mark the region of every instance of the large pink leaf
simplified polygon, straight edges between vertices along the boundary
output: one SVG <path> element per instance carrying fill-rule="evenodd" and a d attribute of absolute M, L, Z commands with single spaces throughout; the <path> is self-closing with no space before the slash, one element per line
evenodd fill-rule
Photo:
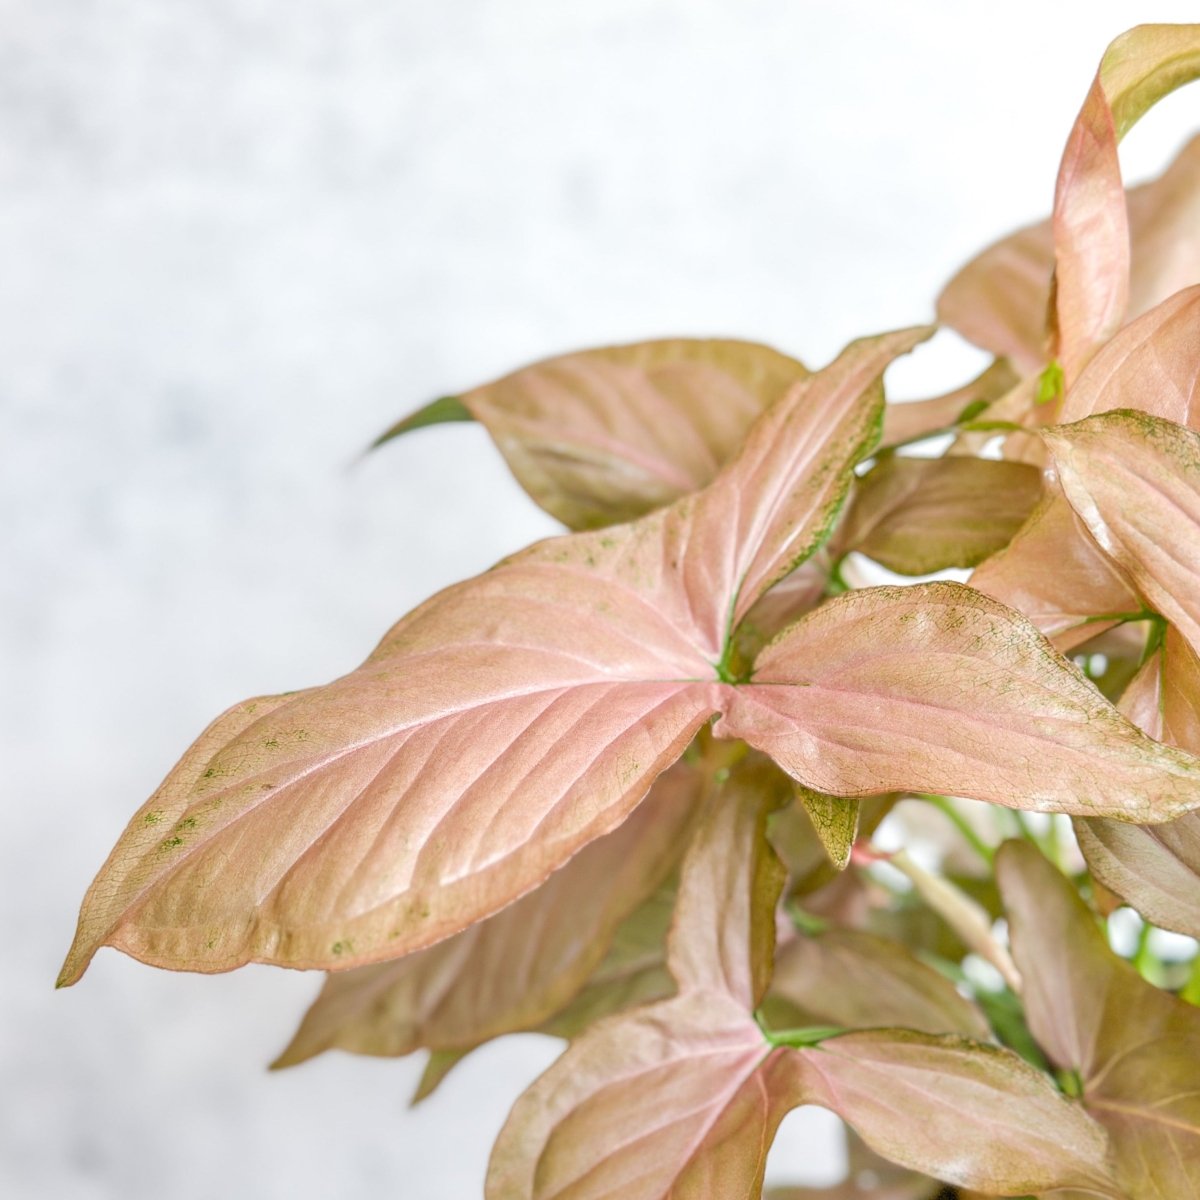
<path fill-rule="evenodd" d="M 566 1006 L 600 965 L 622 921 L 656 890 L 677 859 L 708 782 L 706 771 L 681 761 L 662 775 L 633 815 L 613 832 L 591 843 L 540 887 L 488 919 L 417 954 L 330 975 L 294 1037 L 274 1066 L 290 1066 L 331 1048 L 384 1056 L 405 1055 L 420 1047 L 464 1052 L 502 1033 L 535 1028 Z"/>
<path fill-rule="evenodd" d="M 458 397 L 441 400 L 393 426 L 375 444 L 428 424 L 473 417 L 487 428 L 521 484 L 541 506 L 573 529 L 595 528 L 642 515 L 706 484 L 736 451 L 755 418 L 809 373 L 799 362 L 763 345 L 727 339 L 669 339 L 571 353 L 536 363 Z"/>
<path fill-rule="evenodd" d="M 1036 371 L 1044 364 L 1047 352 L 1046 322 L 1054 264 L 1054 242 L 1050 218 L 1002 238 L 964 266 L 944 288 L 936 303 L 939 320 L 997 356 L 1008 356 L 1022 371 Z M 1139 316 L 1184 287 L 1200 282 L 1200 242 L 1195 233 L 1200 224 L 1200 136 L 1190 140 L 1160 177 L 1126 191 L 1131 254 L 1129 316 Z"/>
<path fill-rule="evenodd" d="M 1132 1200 L 1185 1200 L 1200 1194 L 1200 1084 L 1200 1010 L 1146 983 L 1132 966 L 1113 955 L 1095 920 L 1066 880 L 1029 844 L 1006 843 L 997 859 L 998 876 L 1009 916 L 1014 951 L 1025 981 L 1024 1002 L 1030 1029 L 1058 1067 L 1080 1073 L 1084 1105 L 1110 1130 L 1119 1180 Z"/>
<path fill-rule="evenodd" d="M 1156 925 L 1200 938 L 1200 819 L 1193 813 L 1174 821 L 1149 827 L 1099 820 L 1079 820 L 1075 831 L 1092 873 L 1109 889 L 1126 900 Z M 1163 647 L 1150 658 L 1122 698 L 1122 709 L 1151 735 L 1194 752 L 1200 751 L 1200 660 L 1173 627 L 1166 631 Z"/>
<path fill-rule="evenodd" d="M 737 689 L 716 729 L 719 736 L 740 736 L 768 754 L 806 787 L 831 794 L 858 795 L 896 791 L 927 791 L 975 798 L 1027 809 L 1117 816 L 1129 820 L 1165 820 L 1195 805 L 1192 757 L 1154 742 L 1129 723 L 1021 617 L 976 590 L 947 582 L 902 588 L 874 588 L 837 597 L 787 630 L 759 656 L 752 687 Z"/>
<path fill-rule="evenodd" d="M 1049 431 L 1046 436 L 1065 495 L 1100 547 L 1129 576 L 1151 607 L 1171 621 L 1194 649 L 1200 650 L 1200 433 L 1134 410 L 1117 410 Z"/>
<path fill-rule="evenodd" d="M 428 601 L 393 628 L 362 668 L 326 687 L 240 707 L 207 732 L 132 822 L 87 896 L 62 981 L 75 980 L 100 944 L 112 944 L 150 962 L 186 969 L 223 970 L 253 959 L 301 966 L 348 967 L 400 956 L 460 931 L 531 890 L 591 840 L 619 825 L 725 698 L 719 683 L 736 625 L 764 592 L 820 545 L 840 508 L 856 463 L 877 436 L 883 368 L 931 332 L 917 328 L 854 343 L 822 373 L 796 386 L 755 425 L 742 451 L 708 489 L 629 525 L 547 541 Z"/>
<path fill-rule="evenodd" d="M 1130 234 L 1118 154 L 1118 141 L 1156 101 L 1200 74 L 1200 25 L 1143 25 L 1124 33 L 1109 45 L 1065 148 L 1057 182 L 1053 219 L 1055 250 L 1055 281 L 1054 296 L 1057 357 L 1062 361 L 1068 389 L 1097 349 L 1116 332 L 1126 315 L 1129 300 Z"/>

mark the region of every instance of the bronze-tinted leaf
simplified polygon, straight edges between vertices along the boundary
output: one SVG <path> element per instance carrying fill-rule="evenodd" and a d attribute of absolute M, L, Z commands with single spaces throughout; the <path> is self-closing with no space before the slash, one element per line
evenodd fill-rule
<path fill-rule="evenodd" d="M 1042 490 L 1041 471 L 1023 463 L 954 457 L 932 459 L 891 456 L 884 458 L 858 482 L 844 522 L 838 533 L 839 548 L 863 553 L 899 575 L 926 575 L 948 568 L 973 567 L 1008 544 L 1036 506 Z"/>
<path fill-rule="evenodd" d="M 997 860 L 999 878 L 1009 914 L 1014 953 L 1025 981 L 1024 1002 L 1030 1029 L 1058 1068 L 1077 1071 L 1082 1081 L 1083 1103 L 1110 1132 L 1119 1182 L 1133 1200 L 1183 1200 L 1200 1194 L 1200 1053 L 1200 1010 L 1144 981 L 1135 969 L 1112 953 L 1095 919 L 1063 876 L 1029 844 L 1011 842 L 1002 847 Z"/>
<path fill-rule="evenodd" d="M 581 351 L 544 360 L 454 398 L 435 402 L 437 414 L 425 408 L 389 429 L 375 445 L 433 421 L 474 417 L 487 428 L 520 483 L 538 504 L 573 529 L 590 529 L 637 517 L 706 485 L 737 449 L 755 419 L 809 372 L 798 362 L 764 345 L 735 340 L 678 338 Z"/>
<path fill-rule="evenodd" d="M 978 1009 L 958 992 L 954 985 L 895 941 L 855 930 L 833 929 L 817 935 L 796 937 L 779 951 L 772 985 L 764 1008 L 773 1026 L 834 1026 L 857 1029 L 892 1026 L 930 1033 L 961 1033 L 983 1040 L 990 1038 L 988 1023 Z"/>
<path fill-rule="evenodd" d="M 769 1047 L 749 1014 L 762 996 L 773 950 L 774 910 L 783 871 L 764 837 L 766 812 L 781 799 L 772 782 L 777 774 L 752 761 L 735 771 L 725 792 L 711 806 L 685 861 L 668 955 L 680 991 L 679 997 L 592 1026 L 516 1103 L 494 1149 L 487 1179 L 488 1200 L 582 1200 L 619 1195 L 625 1200 L 758 1194 L 769 1144 L 781 1118 L 796 1103 L 782 1051 Z"/>

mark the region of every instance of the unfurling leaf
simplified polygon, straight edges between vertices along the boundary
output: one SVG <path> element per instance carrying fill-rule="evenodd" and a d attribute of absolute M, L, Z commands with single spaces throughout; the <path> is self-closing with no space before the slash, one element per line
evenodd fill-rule
<path fill-rule="evenodd" d="M 487 428 L 520 483 L 537 503 L 572 529 L 589 529 L 635 518 L 705 486 L 739 447 L 748 429 L 764 410 L 809 373 L 800 363 L 764 345 L 728 339 L 670 339 L 570 353 L 539 362 L 457 397 L 440 400 L 400 422 L 377 439 L 376 446 L 408 431 L 440 420 L 476 419 Z"/>
<path fill-rule="evenodd" d="M 1023 463 L 954 457 L 932 459 L 888 456 L 859 480 L 837 539 L 840 550 L 857 550 L 900 575 L 925 575 L 948 568 L 973 567 L 1008 544 L 1029 516 L 1041 494 L 1041 471 Z"/>
<path fill-rule="evenodd" d="M 1095 920 L 1063 876 L 1030 845 L 1008 842 L 998 854 L 998 876 L 1009 915 L 1013 949 L 1024 979 L 1024 1004 L 1032 1033 L 1060 1069 L 1079 1073 L 1084 1106 L 1109 1130 L 1119 1182 L 1131 1200 L 1186 1200 L 1200 1196 L 1200 1086 L 1196 1077 L 1200 1055 L 1200 1010 L 1144 981 L 1134 968 L 1113 954 Z"/>
<path fill-rule="evenodd" d="M 275 1067 L 291 1066 L 333 1047 L 382 1057 L 405 1055 L 420 1047 L 462 1053 L 500 1034 L 536 1028 L 567 1006 L 601 964 L 622 921 L 653 894 L 676 862 L 710 782 L 702 768 L 681 761 L 658 778 L 646 799 L 618 829 L 593 842 L 533 892 L 489 918 L 417 954 L 330 975 L 291 1043 L 275 1062 Z"/>
<path fill-rule="evenodd" d="M 1054 242 L 1050 218 L 1000 239 L 964 266 L 944 288 L 937 302 L 938 319 L 968 340 L 1000 357 L 1008 356 L 1021 371 L 1038 371 L 1047 360 L 1046 322 L 1054 264 Z M 1161 177 L 1126 191 L 1131 259 L 1128 316 L 1137 318 L 1184 287 L 1200 282 L 1200 246 L 1193 234 L 1200 220 L 1200 136 L 1187 143 Z"/>

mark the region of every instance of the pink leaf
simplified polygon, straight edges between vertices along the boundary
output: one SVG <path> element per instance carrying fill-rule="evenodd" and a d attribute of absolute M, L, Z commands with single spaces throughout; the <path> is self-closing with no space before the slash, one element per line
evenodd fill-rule
<path fill-rule="evenodd" d="M 975 591 L 957 584 L 941 583 L 901 588 L 874 588 L 837 597 L 786 631 L 760 655 L 751 687 L 737 690 L 716 729 L 719 736 L 739 736 L 764 751 L 806 787 L 838 796 L 897 791 L 933 791 L 1030 809 L 1165 820 L 1194 806 L 1193 758 L 1151 741 L 1121 716 L 1016 613 Z"/>
<path fill-rule="evenodd" d="M 1125 317 L 1129 299 L 1129 227 L 1117 149 L 1119 140 L 1158 99 L 1200 74 L 1200 25 L 1143 25 L 1125 32 L 1109 46 L 1069 138 L 1060 166 L 1054 207 L 1055 275 L 1054 303 L 1058 350 L 1069 388 L 1093 354 L 1118 329 Z"/>
<path fill-rule="evenodd" d="M 656 889 L 676 862 L 708 783 L 706 771 L 681 761 L 662 775 L 633 815 L 613 832 L 593 842 L 534 891 L 493 916 L 425 950 L 401 958 L 330 975 L 291 1043 L 273 1066 L 293 1065 L 333 1047 L 383 1057 L 407 1054 L 420 1047 L 463 1052 L 504 1033 L 535 1028 L 566 1006 L 600 965 L 622 921 Z"/>
<path fill-rule="evenodd" d="M 487 428 L 520 483 L 537 503 L 572 529 L 590 529 L 637 517 L 705 486 L 736 451 L 755 419 L 809 373 L 799 362 L 763 345 L 727 339 L 669 339 L 577 352 L 541 361 L 455 398 L 444 399 L 390 428 L 376 444 L 435 421 L 474 417 Z"/>
<path fill-rule="evenodd" d="M 1200 434 L 1134 410 L 1117 410 L 1049 431 L 1045 435 L 1066 497 L 1099 546 L 1123 570 L 1152 608 L 1171 621 L 1193 648 L 1200 651 Z"/>
<path fill-rule="evenodd" d="M 1058 1067 L 1080 1073 L 1084 1104 L 1111 1134 L 1119 1180 L 1132 1200 L 1178 1200 L 1200 1196 L 1200 1179 L 1194 1168 L 1200 1157 L 1200 1010 L 1146 983 L 1131 965 L 1114 956 L 1094 919 L 1068 882 L 1030 844 L 1011 842 L 1002 847 L 997 859 L 998 877 L 1009 916 L 1014 952 L 1025 981 L 1024 1002 L 1030 1030 Z"/>

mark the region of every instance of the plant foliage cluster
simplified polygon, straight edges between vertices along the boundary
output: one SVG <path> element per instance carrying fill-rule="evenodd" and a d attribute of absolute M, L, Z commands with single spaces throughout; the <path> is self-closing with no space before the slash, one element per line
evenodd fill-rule
<path fill-rule="evenodd" d="M 254 961 L 330 972 L 278 1066 L 336 1048 L 380 1056 L 429 1051 L 422 1095 L 478 1044 L 517 1029 L 569 1038 L 561 1058 L 518 1099 L 491 1155 L 489 1200 L 756 1197 L 778 1123 L 796 1105 L 821 1104 L 845 1120 L 851 1175 L 833 1190 L 784 1189 L 775 1196 L 927 1200 L 939 1194 L 1177 1199 L 1200 1196 L 1200 963 L 1160 958 L 1157 928 L 1200 937 L 1200 137 L 1156 181 L 1125 191 L 1118 140 L 1158 98 L 1200 74 L 1200 26 L 1139 26 L 1109 47 L 1066 145 L 1051 218 L 990 246 L 944 288 L 937 319 L 995 356 L 992 367 L 950 395 L 887 405 L 883 372 L 933 332 L 925 326 L 859 339 L 819 372 L 765 346 L 730 340 L 668 340 L 567 354 L 424 409 L 379 440 L 437 421 L 471 419 L 485 425 L 528 494 L 570 529 L 429 600 L 394 626 L 362 666 L 327 686 L 246 701 L 215 719 L 129 825 L 87 896 L 61 982 L 73 983 L 105 943 L 162 968 L 216 972 Z M 1140 913 L 1143 935 L 1133 963 L 1111 951 L 1103 922 L 1122 904 Z M 970 581 L 863 587 L 864 559 L 908 577 L 974 567 Z M 885 817 L 894 832 L 941 845 L 936 865 L 874 836 Z"/>

